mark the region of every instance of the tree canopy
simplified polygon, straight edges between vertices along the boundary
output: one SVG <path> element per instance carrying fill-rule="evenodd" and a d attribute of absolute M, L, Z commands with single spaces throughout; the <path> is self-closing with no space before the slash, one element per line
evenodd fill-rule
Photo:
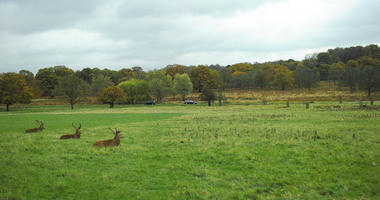
<path fill-rule="evenodd" d="M 2 103 L 6 105 L 6 110 L 9 111 L 9 106 L 16 103 L 30 103 L 31 100 L 33 95 L 32 89 L 27 85 L 24 76 L 20 74 L 12 73 L 2 73 L 4 74 L 0 74 L 0 103 Z"/>

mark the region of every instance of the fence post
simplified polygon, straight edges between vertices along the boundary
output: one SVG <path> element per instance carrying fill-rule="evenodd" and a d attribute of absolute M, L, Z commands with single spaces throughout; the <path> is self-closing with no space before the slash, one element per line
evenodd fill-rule
<path fill-rule="evenodd" d="M 343 101 L 342 96 L 339 96 L 339 102 L 341 105 Z"/>
<path fill-rule="evenodd" d="M 306 102 L 306 109 L 309 109 L 309 102 Z"/>
<path fill-rule="evenodd" d="M 288 102 L 287 100 L 286 105 L 287 108 L 290 107 L 289 100 Z"/>

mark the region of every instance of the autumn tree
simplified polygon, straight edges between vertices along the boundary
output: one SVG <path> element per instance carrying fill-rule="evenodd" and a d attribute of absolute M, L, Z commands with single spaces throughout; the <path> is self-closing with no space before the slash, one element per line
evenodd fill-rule
<path fill-rule="evenodd" d="M 212 88 L 215 88 L 219 86 L 219 74 L 217 71 L 210 69 L 206 66 L 202 65 L 199 65 L 199 66 L 190 70 L 189 75 L 190 78 L 192 82 L 193 86 L 194 89 L 199 91 L 200 93 L 202 90 L 204 85 L 208 84 L 207 85 Z"/>
<path fill-rule="evenodd" d="M 172 65 L 167 65 L 165 68 L 165 73 L 166 75 L 170 75 L 173 81 L 174 79 L 175 78 L 177 74 L 184 74 L 185 72 L 185 66 L 176 64 Z"/>
<path fill-rule="evenodd" d="M 110 86 L 106 88 L 99 94 L 98 98 L 102 103 L 106 103 L 110 105 L 110 108 L 113 108 L 115 103 L 118 103 L 124 101 L 126 97 L 126 95 L 122 89 L 116 86 Z"/>
<path fill-rule="evenodd" d="M 70 103 L 71 107 L 71 109 L 74 109 L 74 104 L 76 104 L 80 98 L 87 94 L 89 89 L 89 86 L 86 82 L 75 75 L 71 74 L 60 79 L 57 87 L 55 91 L 57 95 L 63 95 L 68 102 Z"/>
<path fill-rule="evenodd" d="M 276 64 L 272 66 L 268 66 L 266 70 L 269 74 L 269 78 L 273 85 L 274 85 L 281 88 L 283 90 L 284 90 L 292 85 L 294 80 L 293 76 L 293 72 L 290 71 L 286 66 L 278 64 Z"/>
<path fill-rule="evenodd" d="M 25 78 L 21 74 L 11 73 L 2 73 L 4 74 L 0 74 L 0 103 L 2 103 L 6 105 L 6 111 L 9 111 L 9 106 L 16 103 L 30 103 L 31 100 L 33 95 L 32 89 L 26 84 Z"/>
<path fill-rule="evenodd" d="M 174 90 L 176 93 L 181 95 L 183 101 L 184 101 L 186 96 L 192 92 L 193 88 L 192 83 L 188 75 L 186 74 L 176 74 L 174 81 Z"/>
<path fill-rule="evenodd" d="M 252 64 L 248 63 L 238 63 L 228 67 L 227 69 L 233 73 L 238 71 L 239 72 L 247 72 L 252 71 L 254 70 L 254 66 Z"/>

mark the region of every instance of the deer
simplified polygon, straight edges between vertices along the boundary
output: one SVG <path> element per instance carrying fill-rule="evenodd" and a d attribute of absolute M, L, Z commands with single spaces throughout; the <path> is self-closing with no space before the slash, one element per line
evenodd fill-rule
<path fill-rule="evenodd" d="M 119 146 L 120 142 L 120 138 L 124 138 L 123 137 L 120 133 L 121 131 L 116 129 L 115 127 L 115 131 L 110 128 L 109 128 L 113 133 L 114 134 L 114 138 L 109 140 L 105 140 L 97 141 L 92 145 L 95 147 L 110 147 Z"/>
<path fill-rule="evenodd" d="M 24 132 L 27 133 L 39 132 L 42 131 L 44 128 L 45 130 L 43 122 L 38 120 L 35 121 L 40 125 L 38 128 L 34 128 L 28 129 Z"/>
<path fill-rule="evenodd" d="M 62 139 L 69 139 L 73 138 L 74 139 L 78 139 L 80 138 L 81 130 L 80 131 L 81 127 L 81 122 L 79 126 L 80 127 L 76 127 L 75 128 L 74 123 L 72 123 L 73 128 L 76 130 L 74 134 L 71 134 L 63 135 L 59 138 Z"/>

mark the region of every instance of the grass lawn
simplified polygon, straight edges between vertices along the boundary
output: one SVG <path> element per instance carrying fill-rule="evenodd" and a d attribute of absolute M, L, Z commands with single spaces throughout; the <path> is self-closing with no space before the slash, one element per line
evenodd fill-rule
<path fill-rule="evenodd" d="M 360 109 L 356 104 L 314 103 L 307 110 L 303 104 L 291 104 L 289 108 L 281 104 L 259 105 L 231 105 L 219 107 L 208 107 L 203 104 L 191 105 L 121 106 L 109 110 L 106 105 L 77 105 L 73 111 L 66 106 L 31 106 L 20 108 L 11 108 L 12 112 L 0 112 L 0 199 L 380 199 L 380 107 L 367 107 Z M 119 147 L 111 148 L 95 148 L 91 145 L 97 140 L 110 139 L 114 136 L 108 128 L 119 128 L 124 136 Z M 74 133 L 73 123 L 82 123 L 82 134 L 80 139 L 60 140 L 61 135 Z M 38 133 L 24 134 L 25 129 L 37 127 L 36 119 L 44 121 L 46 129 Z"/>

